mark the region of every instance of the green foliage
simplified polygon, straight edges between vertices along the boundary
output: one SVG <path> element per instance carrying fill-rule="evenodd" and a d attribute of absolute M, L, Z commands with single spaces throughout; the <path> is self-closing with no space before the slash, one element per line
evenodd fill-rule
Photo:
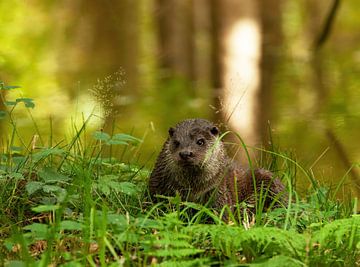
<path fill-rule="evenodd" d="M 142 141 L 141 140 L 130 135 L 126 134 L 115 134 L 111 137 L 106 133 L 100 131 L 96 131 L 93 135 L 96 140 L 103 141 L 105 144 L 110 145 L 123 145 L 134 144 L 138 144 Z"/>
<path fill-rule="evenodd" d="M 44 266 L 48 265 L 69 266 L 99 265 L 104 266 L 142 266 L 152 264 L 159 266 L 207 266 L 211 265 L 284 266 L 353 266 L 358 264 L 360 243 L 360 217 L 356 215 L 350 216 L 357 203 L 340 202 L 334 198 L 335 194 L 328 188 L 320 185 L 315 178 L 294 160 L 279 152 L 265 151 L 270 157 L 264 157 L 262 164 L 276 171 L 277 177 L 282 177 L 289 190 L 289 197 L 293 200 L 288 206 L 267 212 L 258 210 L 255 215 L 250 214 L 241 202 L 234 211 L 225 208 L 220 212 L 194 203 L 182 202 L 179 197 L 164 197 L 162 202 L 157 204 L 150 203 L 147 196 L 147 179 L 150 171 L 141 166 L 114 157 L 105 150 L 114 146 L 123 147 L 125 152 L 137 146 L 143 141 L 128 134 L 118 133 L 111 135 L 101 131 L 93 133 L 90 141 L 85 131 L 88 119 L 70 141 L 55 145 L 34 147 L 30 142 L 14 142 L 22 136 L 16 130 L 16 123 L 10 122 L 14 128 L 13 137 L 0 157 L 0 237 L 0 264 L 8 266 Z M 294 176 L 299 176 L 310 181 L 312 186 L 302 200 L 295 190 Z M 221 219 L 224 214 L 228 215 L 226 220 Z"/>
<path fill-rule="evenodd" d="M 352 218 L 340 219 L 325 225 L 318 231 L 317 231 L 312 235 L 311 242 L 312 249 L 310 251 L 310 263 L 319 266 L 354 266 L 359 263 L 360 255 L 360 215 L 353 215 Z"/>
<path fill-rule="evenodd" d="M 14 100 L 13 101 L 5 100 L 3 95 L 1 91 L 7 91 L 20 88 L 19 86 L 8 86 L 4 84 L 4 83 L 0 81 L 0 93 L 1 99 L 0 99 L 4 104 L 5 106 L 10 107 L 11 107 L 11 112 L 10 110 L 9 115 L 19 103 L 24 103 L 25 107 L 28 108 L 34 108 L 35 106 L 33 99 L 29 98 L 25 98 L 21 97 L 22 98 L 17 98 Z M 0 118 L 4 117 L 6 115 L 6 111 L 1 111 L 0 116 Z"/>

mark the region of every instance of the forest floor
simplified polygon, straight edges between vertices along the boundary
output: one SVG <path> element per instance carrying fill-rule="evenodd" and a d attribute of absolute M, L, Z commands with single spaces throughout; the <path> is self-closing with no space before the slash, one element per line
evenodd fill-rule
<path fill-rule="evenodd" d="M 108 135 L 102 132 L 93 133 L 91 140 L 85 137 L 84 128 L 80 129 L 70 143 L 40 148 L 28 147 L 22 151 L 12 146 L 0 155 L 0 264 L 7 266 L 144 266 L 149 265 L 166 266 L 360 266 L 360 216 L 356 214 L 357 199 L 338 200 L 336 196 L 342 185 L 332 189 L 320 186 L 311 173 L 303 169 L 293 160 L 279 153 L 272 153 L 271 168 L 286 183 L 293 201 L 286 207 L 267 212 L 248 213 L 243 203 L 239 204 L 226 222 L 220 218 L 222 213 L 194 203 L 181 202 L 179 198 L 165 198 L 162 203 L 154 204 L 148 201 L 147 182 L 150 171 L 118 159 L 101 157 L 103 151 L 113 146 L 124 146 L 124 154 L 129 153 L 142 141 L 127 134 Z M 312 184 L 303 198 L 296 193 L 294 179 L 287 179 L 296 176 L 308 179 Z"/>

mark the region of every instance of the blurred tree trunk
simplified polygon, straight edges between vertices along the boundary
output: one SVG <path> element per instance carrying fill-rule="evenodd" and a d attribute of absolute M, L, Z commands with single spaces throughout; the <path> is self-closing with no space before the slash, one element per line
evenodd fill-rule
<path fill-rule="evenodd" d="M 323 72 L 323 60 L 322 51 L 312 46 L 313 52 L 311 55 L 311 65 L 312 69 L 311 72 L 313 77 L 312 80 L 316 100 L 313 104 L 314 106 L 313 110 L 315 114 L 320 114 L 323 109 L 326 105 L 329 93 L 327 86 L 325 84 Z M 322 0 L 323 1 L 316 1 L 306 0 L 305 5 L 308 15 L 306 22 L 306 26 L 308 39 L 312 41 L 317 39 L 320 31 L 322 27 L 323 19 L 326 15 L 327 6 L 331 2 Z"/>
<path fill-rule="evenodd" d="M 162 77 L 166 79 L 177 77 L 184 78 L 188 81 L 192 82 L 196 81 L 195 55 L 195 43 L 194 6 L 194 0 L 156 0 L 155 5 L 158 46 L 159 65 L 162 70 Z"/>
<path fill-rule="evenodd" d="M 212 76 L 217 106 L 220 118 L 228 124 L 229 128 L 239 134 L 247 146 L 255 146 L 266 140 L 267 122 L 271 117 L 271 95 L 274 71 L 278 62 L 279 48 L 281 41 L 281 31 L 280 0 L 271 0 L 267 2 L 263 0 L 256 1 L 236 0 L 211 0 L 212 37 Z M 240 159 L 244 159 L 243 154 Z"/>
<path fill-rule="evenodd" d="M 273 111 L 273 94 L 276 84 L 276 80 L 278 77 L 278 68 L 281 58 L 281 52 L 283 40 L 282 25 L 282 0 L 259 0 L 260 5 L 262 37 L 261 52 L 261 61 L 260 66 L 261 72 L 258 109 L 257 110 L 257 132 L 261 133 L 261 139 L 262 145 L 269 149 L 271 138 L 270 134 L 271 126 L 271 122 L 274 118 Z"/>
<path fill-rule="evenodd" d="M 219 123 L 225 119 L 224 112 L 222 112 L 221 101 L 222 95 L 223 81 L 222 77 L 224 72 L 224 68 L 222 60 L 223 54 L 223 44 L 221 40 L 222 36 L 222 26 L 221 22 L 222 10 L 220 10 L 221 6 L 221 0 L 211 0 L 210 5 L 210 15 L 211 33 L 210 37 L 211 49 L 211 65 L 211 77 L 212 85 L 214 92 L 214 103 L 217 110 L 213 119 Z"/>
<path fill-rule="evenodd" d="M 109 129 L 117 118 L 125 117 L 127 112 L 129 112 L 127 104 L 135 102 L 139 89 L 139 75 L 138 66 L 140 50 L 139 47 L 139 1 L 126 0 L 118 1 L 109 1 L 83 0 L 76 3 L 66 2 L 68 12 L 69 20 L 67 24 L 67 36 L 74 36 L 73 40 L 63 40 L 69 44 L 59 60 L 62 65 L 69 66 L 62 71 L 63 76 L 60 80 L 70 77 L 71 81 L 77 80 L 82 81 L 80 85 L 83 90 L 92 89 L 96 91 L 95 95 L 101 103 L 106 113 L 105 128 Z"/>
<path fill-rule="evenodd" d="M 256 129 L 256 125 L 257 121 L 255 115 L 260 82 L 260 73 L 259 64 L 261 48 L 261 43 L 259 11 L 259 7 L 257 1 L 235 0 L 214 0 L 211 2 L 212 6 L 213 31 L 214 37 L 212 38 L 213 46 L 213 63 L 214 85 L 217 91 L 218 102 L 221 117 L 228 125 L 232 130 L 239 134 L 248 146 L 253 146 L 259 142 L 260 136 Z"/>

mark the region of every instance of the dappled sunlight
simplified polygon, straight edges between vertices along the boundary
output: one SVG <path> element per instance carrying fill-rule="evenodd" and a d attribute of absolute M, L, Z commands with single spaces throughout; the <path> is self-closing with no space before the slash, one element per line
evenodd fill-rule
<path fill-rule="evenodd" d="M 256 99 L 258 96 L 260 77 L 260 55 L 261 39 L 259 23 L 253 19 L 241 19 L 228 31 L 227 35 L 226 44 L 228 48 L 224 59 L 225 71 L 224 82 L 223 103 L 226 110 L 226 119 L 229 119 L 229 123 L 233 129 L 237 132 L 251 145 L 255 144 L 260 140 L 256 140 L 257 135 L 254 131 L 256 122 Z"/>

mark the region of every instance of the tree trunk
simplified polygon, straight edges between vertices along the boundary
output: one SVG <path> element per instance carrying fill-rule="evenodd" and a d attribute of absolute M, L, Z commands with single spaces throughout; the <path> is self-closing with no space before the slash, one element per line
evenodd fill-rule
<path fill-rule="evenodd" d="M 158 45 L 159 65 L 163 72 L 163 78 L 168 79 L 168 78 L 172 79 L 177 77 L 185 79 L 190 82 L 194 82 L 196 79 L 195 56 L 195 36 L 194 13 L 194 0 L 156 0 L 156 18 L 158 33 L 157 32 Z"/>
<path fill-rule="evenodd" d="M 139 89 L 139 73 L 138 69 L 139 55 L 139 1 L 126 0 L 118 1 L 109 1 L 83 0 L 76 3 L 68 2 L 66 7 L 69 20 L 67 24 L 68 29 L 66 35 L 74 38 L 69 40 L 63 40 L 65 44 L 59 60 L 60 65 L 65 66 L 58 80 L 65 80 L 65 87 L 69 87 L 70 82 L 79 81 L 82 90 L 94 89 L 95 94 L 105 111 L 105 128 L 109 128 L 118 117 L 125 117 L 127 112 L 129 112 L 127 104 L 135 102 Z M 70 90 L 70 96 L 77 90 Z M 72 24 L 77 26 L 71 28 Z"/>
<path fill-rule="evenodd" d="M 228 125 L 230 129 L 239 134 L 247 146 L 253 146 L 258 144 L 261 138 L 261 134 L 257 130 L 257 118 L 258 98 L 260 87 L 260 73 L 261 43 L 261 27 L 259 13 L 259 7 L 257 1 L 235 0 L 212 0 L 212 32 L 213 36 L 212 40 L 213 44 L 213 83 L 218 101 L 220 116 Z"/>
<path fill-rule="evenodd" d="M 276 79 L 278 76 L 278 68 L 281 57 L 281 51 L 283 39 L 283 36 L 281 28 L 282 23 L 281 0 L 259 0 L 261 17 L 262 38 L 261 51 L 261 63 L 260 67 L 261 69 L 260 88 L 258 97 L 257 120 L 257 132 L 261 133 L 261 143 L 265 148 L 269 148 L 271 140 L 270 132 L 271 122 L 273 119 L 273 92 L 276 85 Z"/>

